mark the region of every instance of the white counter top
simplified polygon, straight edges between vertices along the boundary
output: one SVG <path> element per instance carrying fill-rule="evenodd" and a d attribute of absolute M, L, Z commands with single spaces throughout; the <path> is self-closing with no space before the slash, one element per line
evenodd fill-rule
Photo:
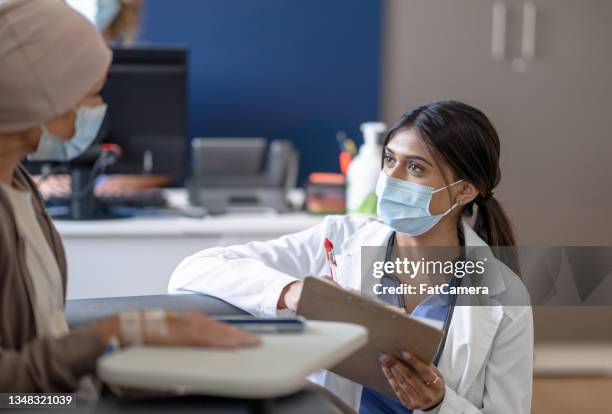
<path fill-rule="evenodd" d="M 144 236 L 183 237 L 209 235 L 238 235 L 242 236 L 257 235 L 271 235 L 288 234 L 303 230 L 321 222 L 324 217 L 301 213 L 282 214 L 272 213 L 234 213 L 226 215 L 211 216 L 200 219 L 179 217 L 148 217 L 95 221 L 85 221 L 77 222 L 57 220 L 55 224 L 62 237 L 121 237 Z"/>
<path fill-rule="evenodd" d="M 68 262 L 69 276 L 67 298 L 72 299 L 150 295 L 167 293 L 168 280 L 176 266 L 186 257 L 202 249 L 275 239 L 284 235 L 302 231 L 321 222 L 325 216 L 316 216 L 302 212 L 279 214 L 270 210 L 237 210 L 227 214 L 198 218 L 164 213 L 154 216 L 145 216 L 123 219 L 92 221 L 76 221 L 56 220 L 55 224 L 64 242 Z M 164 191 L 170 208 L 185 214 L 201 214 L 200 210 L 189 205 L 187 190 L 182 189 L 170 189 Z"/>
<path fill-rule="evenodd" d="M 95 221 L 56 221 L 55 223 L 64 243 L 67 255 L 69 272 L 68 299 L 166 294 L 170 275 L 179 263 L 188 256 L 202 249 L 275 239 L 283 235 L 302 231 L 321 222 L 324 217 L 302 213 L 280 214 L 269 212 L 250 212 L 195 218 L 169 216 L 149 217 Z"/>

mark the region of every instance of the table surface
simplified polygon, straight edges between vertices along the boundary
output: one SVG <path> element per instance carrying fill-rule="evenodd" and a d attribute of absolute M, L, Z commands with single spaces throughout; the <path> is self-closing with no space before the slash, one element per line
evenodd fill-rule
<path fill-rule="evenodd" d="M 112 414 L 120 412 L 150 414 L 156 413 L 165 414 L 171 413 L 176 414 L 204 414 L 208 413 L 221 414 L 316 414 L 338 414 L 338 410 L 324 395 L 313 390 L 305 390 L 288 396 L 275 399 L 260 400 L 244 399 L 236 399 L 202 396 L 181 396 L 160 398 L 132 399 L 123 399 L 110 396 L 102 399 L 93 410 L 88 410 L 87 414 Z"/>
<path fill-rule="evenodd" d="M 195 309 L 211 316 L 225 316 L 248 315 L 244 311 L 220 299 L 211 296 L 198 294 L 179 294 L 175 295 L 165 294 L 163 295 L 133 296 L 112 298 L 102 298 L 71 300 L 66 300 L 65 313 L 68 324 L 72 328 L 129 310 L 140 309 L 163 309 L 180 310 Z"/>
<path fill-rule="evenodd" d="M 308 321 L 304 333 L 269 334 L 261 335 L 263 346 L 233 350 L 192 348 L 150 347 L 134 347 L 105 356 L 98 361 L 97 374 L 104 381 L 109 384 L 155 390 L 164 389 L 187 393 L 193 393 L 227 397 L 252 398 L 273 398 L 297 392 L 306 385 L 308 375 L 316 371 L 334 366 L 367 343 L 367 331 L 365 327 L 353 324 L 334 322 Z"/>

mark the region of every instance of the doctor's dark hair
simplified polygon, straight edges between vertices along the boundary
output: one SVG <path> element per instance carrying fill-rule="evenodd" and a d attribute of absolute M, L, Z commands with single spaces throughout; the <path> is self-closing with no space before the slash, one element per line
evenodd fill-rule
<path fill-rule="evenodd" d="M 500 151 L 500 142 L 496 130 L 484 113 L 473 107 L 457 101 L 438 101 L 419 106 L 404 114 L 385 136 L 384 148 L 398 131 L 414 129 L 432 154 L 437 157 L 449 166 L 456 180 L 463 179 L 473 184 L 480 193 L 474 200 L 463 207 L 462 214 L 470 217 L 475 203 L 479 212 L 474 225 L 474 230 L 490 246 L 497 257 L 518 274 L 519 268 L 514 235 L 510 221 L 503 208 L 494 196 L 493 191 L 500 181 L 501 175 L 499 163 Z"/>

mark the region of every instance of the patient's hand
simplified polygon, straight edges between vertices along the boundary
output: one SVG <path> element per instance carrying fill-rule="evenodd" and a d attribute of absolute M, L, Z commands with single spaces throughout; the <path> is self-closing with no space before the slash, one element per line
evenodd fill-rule
<path fill-rule="evenodd" d="M 235 328 L 227 324 L 211 319 L 198 311 L 192 310 L 190 311 L 176 313 L 167 321 L 168 331 L 168 335 L 153 335 L 147 334 L 144 339 L 145 344 L 160 345 L 206 347 L 233 348 L 243 346 L 253 346 L 260 345 L 261 341 L 258 337 L 249 333 Z"/>

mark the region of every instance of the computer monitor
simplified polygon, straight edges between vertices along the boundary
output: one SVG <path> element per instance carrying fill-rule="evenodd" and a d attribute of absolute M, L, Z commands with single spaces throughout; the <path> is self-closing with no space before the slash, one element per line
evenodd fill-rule
<path fill-rule="evenodd" d="M 187 82 L 188 70 L 187 65 L 188 51 L 184 48 L 134 47 L 132 48 L 114 48 L 113 53 L 113 60 L 106 83 L 102 91 L 102 97 L 108 105 L 108 113 L 101 131 L 102 142 L 118 144 L 123 150 L 121 159 L 106 172 L 112 173 L 131 174 L 158 174 L 171 176 L 174 182 L 180 182 L 186 174 L 188 144 L 187 129 Z"/>

